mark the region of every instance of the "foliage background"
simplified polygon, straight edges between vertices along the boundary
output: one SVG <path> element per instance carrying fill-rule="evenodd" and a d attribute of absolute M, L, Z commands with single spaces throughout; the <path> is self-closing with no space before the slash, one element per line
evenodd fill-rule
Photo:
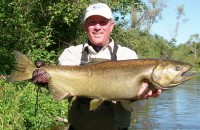
<path fill-rule="evenodd" d="M 0 3 L 0 76 L 0 128 L 14 129 L 43 128 L 56 123 L 55 119 L 58 115 L 64 118 L 67 114 L 67 101 L 58 102 L 54 102 L 46 89 L 42 89 L 42 93 L 39 93 L 39 107 L 37 116 L 34 115 L 37 90 L 37 86 L 33 84 L 25 82 L 12 84 L 5 81 L 6 77 L 10 74 L 13 67 L 14 58 L 12 54 L 13 50 L 18 50 L 32 58 L 32 60 L 42 59 L 49 63 L 57 63 L 57 58 L 63 50 L 63 49 L 72 45 L 83 43 L 87 40 L 82 24 L 83 15 L 85 9 L 89 4 L 99 2 L 104 2 L 108 4 L 114 13 L 114 17 L 116 25 L 112 34 L 113 39 L 118 43 L 124 46 L 126 46 L 136 51 L 140 58 L 158 58 L 173 59 L 188 62 L 194 65 L 195 70 L 198 71 L 200 67 L 200 38 L 198 33 L 191 36 L 187 43 L 176 46 L 176 36 L 169 41 L 158 35 L 151 35 L 149 32 L 151 25 L 157 21 L 162 10 L 159 5 L 159 3 L 152 2 L 152 6 L 150 7 L 141 0 L 74 0 L 30 0 L 1 0 Z M 126 15 L 132 15 L 132 21 L 126 19 Z M 145 19 L 137 18 L 140 16 L 144 16 Z M 131 26 L 127 26 L 130 22 Z"/>

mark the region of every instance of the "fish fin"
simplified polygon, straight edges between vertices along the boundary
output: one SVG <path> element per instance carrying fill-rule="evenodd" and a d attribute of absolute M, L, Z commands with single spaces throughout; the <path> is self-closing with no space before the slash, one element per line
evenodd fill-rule
<path fill-rule="evenodd" d="M 76 96 L 74 96 L 71 100 L 69 104 L 69 109 L 71 107 L 73 103 L 76 99 Z"/>
<path fill-rule="evenodd" d="M 55 101 L 59 101 L 63 99 L 68 96 L 69 96 L 69 93 L 66 91 L 65 90 L 63 87 L 63 84 L 62 83 L 58 81 L 52 80 L 52 79 L 51 77 L 48 83 L 49 89 L 49 91 Z"/>
<path fill-rule="evenodd" d="M 14 70 L 13 68 L 12 73 L 7 79 L 7 82 L 14 82 L 18 81 L 27 80 L 32 78 L 32 74 L 33 72 L 36 68 L 34 62 L 31 61 L 27 56 L 23 54 L 18 51 L 15 50 L 14 53 L 16 62 L 15 60 Z"/>
<path fill-rule="evenodd" d="M 93 58 L 89 59 L 89 61 L 84 65 L 92 65 L 97 64 L 102 62 L 109 61 L 108 59 L 98 58 Z"/>
<path fill-rule="evenodd" d="M 99 99 L 93 99 L 92 101 L 91 99 L 90 106 L 90 110 L 94 110 L 98 108 L 104 101 L 105 100 Z"/>

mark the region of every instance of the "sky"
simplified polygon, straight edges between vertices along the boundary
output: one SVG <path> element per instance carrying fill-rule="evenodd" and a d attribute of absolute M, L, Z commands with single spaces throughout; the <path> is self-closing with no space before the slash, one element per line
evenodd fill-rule
<path fill-rule="evenodd" d="M 184 9 L 185 15 L 181 17 L 184 19 L 188 19 L 188 21 L 184 23 L 180 24 L 180 25 L 177 38 L 177 45 L 181 43 L 186 43 L 191 35 L 196 34 L 200 34 L 200 0 L 165 0 L 167 7 L 165 8 L 164 9 L 162 13 L 162 19 L 153 25 L 150 32 L 153 34 L 157 34 L 164 37 L 165 39 L 170 40 L 172 37 L 173 32 L 175 29 L 176 24 L 177 20 L 176 21 L 177 13 L 177 7 L 181 5 L 184 5 Z"/>

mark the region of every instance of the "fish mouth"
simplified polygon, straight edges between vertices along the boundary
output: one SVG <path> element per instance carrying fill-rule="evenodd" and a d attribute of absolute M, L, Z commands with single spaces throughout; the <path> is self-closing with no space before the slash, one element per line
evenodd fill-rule
<path fill-rule="evenodd" d="M 178 74 L 175 78 L 176 79 L 171 82 L 172 84 L 169 86 L 175 86 L 187 81 L 194 77 L 196 73 L 189 70 L 193 67 L 191 66 L 189 66 L 184 69 L 186 70 L 184 70 Z"/>
<path fill-rule="evenodd" d="M 154 70 L 155 74 L 153 75 L 154 85 L 155 85 L 157 89 L 168 90 L 189 80 L 194 77 L 194 75 L 197 73 L 190 71 L 193 66 L 191 64 L 180 62 L 176 62 L 169 65 L 169 64 L 164 66 L 164 70 L 165 68 L 166 70 L 167 71 L 162 71 L 162 75 L 158 76 L 155 75 L 160 73 L 159 72 L 163 67 L 161 66 L 162 64 L 155 69 Z"/>

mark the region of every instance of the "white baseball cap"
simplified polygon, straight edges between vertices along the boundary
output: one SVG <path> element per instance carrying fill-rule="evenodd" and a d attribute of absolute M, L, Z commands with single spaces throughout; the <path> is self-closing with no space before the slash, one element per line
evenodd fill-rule
<path fill-rule="evenodd" d="M 84 21 L 89 17 L 95 15 L 99 15 L 104 17 L 108 19 L 111 19 L 112 17 L 112 11 L 111 10 L 106 4 L 102 3 L 96 3 L 98 4 L 93 4 L 89 6 L 86 10 L 85 14 Z"/>

